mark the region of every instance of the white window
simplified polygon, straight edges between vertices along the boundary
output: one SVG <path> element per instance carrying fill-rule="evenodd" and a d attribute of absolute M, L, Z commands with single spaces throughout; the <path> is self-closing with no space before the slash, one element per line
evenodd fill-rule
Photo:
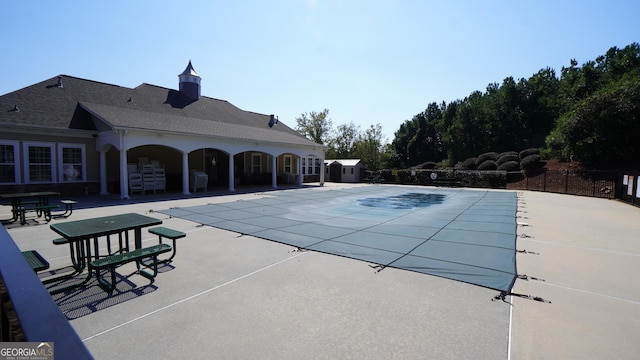
<path fill-rule="evenodd" d="M 310 174 L 314 174 L 314 169 L 313 164 L 314 166 L 313 159 L 315 158 L 311 157 L 308 157 L 307 160 L 307 170 L 308 170 L 307 174 L 312 175 Z"/>
<path fill-rule="evenodd" d="M 301 157 L 302 165 L 301 163 L 302 173 L 303 175 L 306 174 L 306 159 L 304 156 L 302 159 Z"/>
<path fill-rule="evenodd" d="M 0 141 L 0 183 L 5 184 L 20 183 L 20 174 L 18 152 L 18 142 L 14 141 Z"/>
<path fill-rule="evenodd" d="M 86 164 L 85 146 L 77 144 L 58 144 L 58 158 L 60 162 L 58 166 L 59 170 L 59 181 L 62 182 L 85 181 L 86 177 L 86 171 L 85 162 Z"/>
<path fill-rule="evenodd" d="M 320 158 L 315 158 L 315 174 L 320 174 Z"/>
<path fill-rule="evenodd" d="M 252 174 L 260 174 L 261 172 L 261 154 L 259 153 L 252 153 L 251 159 L 252 159 L 251 163 L 252 169 Z"/>
<path fill-rule="evenodd" d="M 284 172 L 287 173 L 292 173 L 292 157 L 289 155 L 285 155 L 284 158 Z"/>
<path fill-rule="evenodd" d="M 55 178 L 54 175 L 54 145 L 47 143 L 24 143 L 24 150 L 25 176 L 25 183 L 40 183 L 53 182 Z"/>

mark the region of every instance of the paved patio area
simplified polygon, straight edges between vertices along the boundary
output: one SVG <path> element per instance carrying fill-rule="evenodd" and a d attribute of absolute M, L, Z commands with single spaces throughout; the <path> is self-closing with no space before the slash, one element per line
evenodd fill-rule
<path fill-rule="evenodd" d="M 269 191 L 231 195 L 167 200 L 160 195 L 150 202 L 84 198 L 75 199 L 92 206 L 75 211 L 67 221 L 119 213 L 135 212 L 161 218 L 166 226 L 187 232 L 187 237 L 178 241 L 177 256 L 172 264 L 165 266 L 152 284 L 129 265 L 117 268 L 122 280 L 111 298 L 92 281 L 84 290 L 54 297 L 95 358 L 231 358 L 324 359 L 328 358 L 375 359 L 480 359 L 635 358 L 640 352 L 640 343 L 636 342 L 640 313 L 640 288 L 636 279 L 640 270 L 638 233 L 640 229 L 640 209 L 615 201 L 533 192 L 519 192 L 521 221 L 530 225 L 518 228 L 518 249 L 530 252 L 517 255 L 518 272 L 541 280 L 517 280 L 513 292 L 543 298 L 547 303 L 519 297 L 505 298 L 514 304 L 492 300 L 498 291 L 418 273 L 390 268 L 378 273 L 365 262 L 314 252 L 299 252 L 293 247 L 198 224 L 159 213 L 166 209 L 269 197 Z M 69 265 L 68 248 L 50 244 L 56 236 L 46 223 L 29 222 L 26 226 L 8 226 L 8 231 L 21 249 L 37 249 L 56 268 Z M 357 185 L 329 184 L 312 190 L 321 191 Z M 157 243 L 157 238 L 145 233 L 144 244 Z"/>

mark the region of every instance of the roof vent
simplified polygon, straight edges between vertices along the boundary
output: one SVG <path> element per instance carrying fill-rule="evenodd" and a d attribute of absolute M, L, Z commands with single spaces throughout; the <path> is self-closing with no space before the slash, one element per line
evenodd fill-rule
<path fill-rule="evenodd" d="M 62 82 L 62 78 L 63 77 L 59 76 L 56 78 L 58 79 L 57 83 L 57 87 L 62 88 L 64 87 Z"/>
<path fill-rule="evenodd" d="M 20 109 L 17 105 L 16 103 L 11 111 L 12 112 L 20 112 Z"/>

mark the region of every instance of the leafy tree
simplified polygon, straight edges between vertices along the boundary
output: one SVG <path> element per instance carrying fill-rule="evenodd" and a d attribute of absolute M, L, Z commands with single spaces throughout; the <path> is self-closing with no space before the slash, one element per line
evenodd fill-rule
<path fill-rule="evenodd" d="M 326 158 L 331 159 L 345 159 L 353 157 L 354 145 L 360 132 L 359 126 L 355 125 L 352 121 L 348 124 L 343 124 L 338 126 L 334 136 L 329 141 L 329 148 L 326 154 Z"/>
<path fill-rule="evenodd" d="M 524 130 L 522 142 L 522 146 L 513 148 L 516 149 L 534 147 L 543 147 L 546 137 L 553 128 L 560 111 L 560 102 L 558 97 L 560 82 L 553 69 L 548 67 L 541 70 L 526 80 L 521 81 L 522 87 L 524 116 L 523 121 Z"/>
<path fill-rule="evenodd" d="M 381 125 L 379 123 L 371 126 L 358 136 L 358 139 L 355 143 L 355 156 L 361 159 L 367 170 L 371 170 L 373 171 L 381 169 L 383 164 L 384 142 Z"/>
<path fill-rule="evenodd" d="M 325 108 L 322 112 L 316 112 L 312 111 L 308 113 L 301 114 L 301 116 L 296 119 L 297 124 L 296 131 L 313 141 L 319 144 L 325 144 L 329 139 L 332 127 L 332 121 L 328 116 L 329 110 Z"/>
<path fill-rule="evenodd" d="M 605 168 L 621 166 L 637 167 L 637 157 L 640 152 L 640 144 L 637 137 L 640 132 L 640 78 L 621 80 L 612 84 L 577 103 L 573 111 L 563 114 L 559 120 L 557 126 L 547 139 L 548 146 L 563 158 L 569 160 L 577 160 L 591 166 Z"/>
<path fill-rule="evenodd" d="M 442 148 L 441 137 L 435 126 L 442 116 L 442 109 L 435 103 L 430 103 L 425 111 L 415 116 L 412 120 L 415 131 L 410 137 L 406 145 L 407 149 L 407 162 L 409 166 L 420 164 L 429 161 L 440 161 L 442 157 Z"/>
<path fill-rule="evenodd" d="M 395 137 L 391 145 L 392 145 L 394 151 L 393 162 L 393 166 L 402 167 L 408 167 L 409 158 L 408 153 L 408 143 L 412 138 L 415 131 L 415 126 L 414 121 L 406 120 L 394 134 Z"/>

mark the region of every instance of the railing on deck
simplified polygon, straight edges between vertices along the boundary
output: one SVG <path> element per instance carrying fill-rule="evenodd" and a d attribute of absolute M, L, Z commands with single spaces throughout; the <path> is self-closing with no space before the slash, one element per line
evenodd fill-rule
<path fill-rule="evenodd" d="M 0 227 L 0 311 L 1 315 L 0 332 L 2 342 L 24 341 L 35 342 L 54 342 L 54 357 L 60 359 L 89 359 L 93 358 L 79 337 L 53 300 L 35 273 L 25 260 L 19 249 L 4 227 Z"/>

